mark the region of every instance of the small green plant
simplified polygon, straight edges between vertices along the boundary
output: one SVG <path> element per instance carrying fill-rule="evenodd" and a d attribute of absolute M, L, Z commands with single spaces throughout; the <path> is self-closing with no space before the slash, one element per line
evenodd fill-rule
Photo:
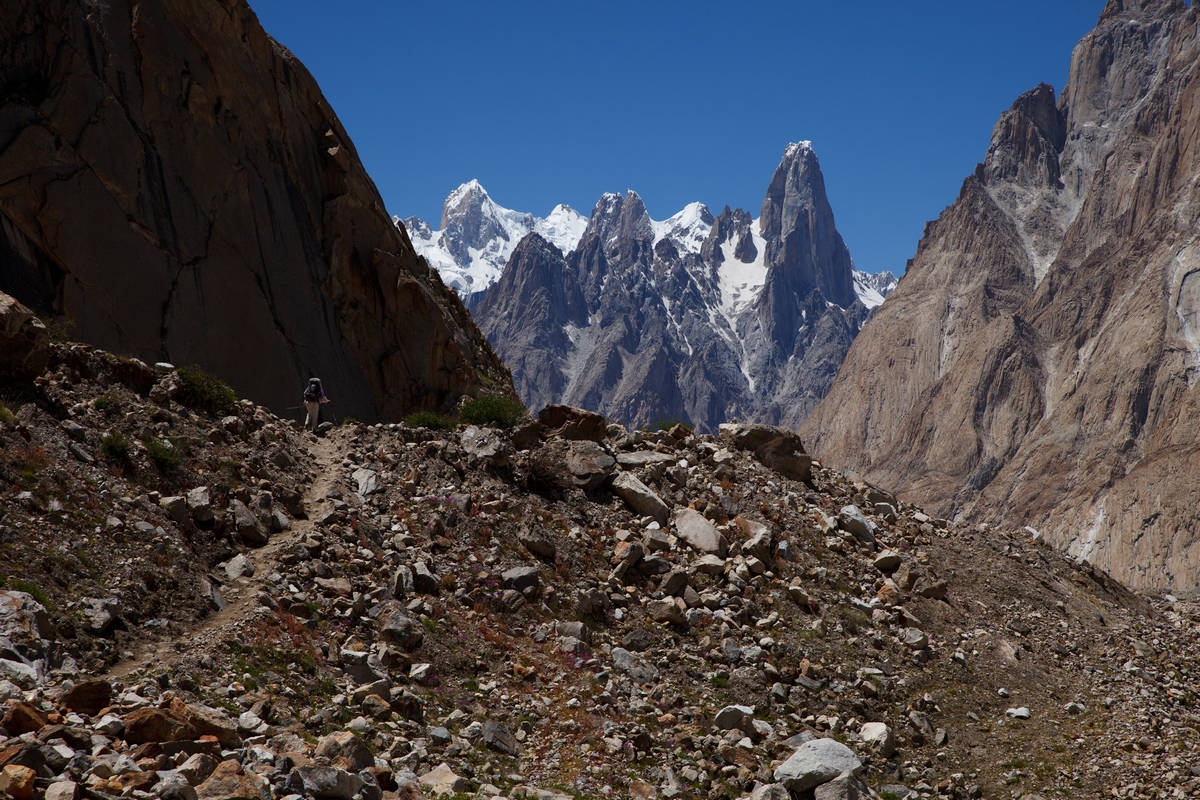
<path fill-rule="evenodd" d="M 720 674 L 714 674 L 708 679 L 711 685 L 716 688 L 726 688 L 729 682 L 727 677 Z"/>
<path fill-rule="evenodd" d="M 93 399 L 92 404 L 94 409 L 103 412 L 111 408 L 115 407 L 116 403 L 115 399 L 107 395 L 103 395 Z"/>
<path fill-rule="evenodd" d="M 177 396 L 178 400 L 189 407 L 215 414 L 228 414 L 235 410 L 238 398 L 232 388 L 219 379 L 207 373 L 197 366 L 193 365 L 179 368 L 178 373 L 181 382 L 181 386 Z"/>
<path fill-rule="evenodd" d="M 127 437 L 118 431 L 106 434 L 101 443 L 100 449 L 102 457 L 111 462 L 121 464 L 128 464 L 130 460 L 130 453 L 131 445 Z"/>
<path fill-rule="evenodd" d="M 64 316 L 64 317 L 53 318 L 45 323 L 50 341 L 57 343 L 66 343 L 73 339 L 75 324 L 74 320 Z"/>
<path fill-rule="evenodd" d="M 486 395 L 467 401 L 461 408 L 460 417 L 465 423 L 481 425 L 492 425 L 502 428 L 512 428 L 525 417 L 526 409 L 520 401 L 511 397 L 500 395 Z"/>
<path fill-rule="evenodd" d="M 649 425 L 643 430 L 660 431 L 664 432 L 669 431 L 678 424 L 683 426 L 690 435 L 694 430 L 693 426 L 689 423 L 675 419 L 667 419 L 663 418 L 655 421 Z"/>
<path fill-rule="evenodd" d="M 169 472 L 177 468 L 181 461 L 181 453 L 173 443 L 163 440 L 151 439 L 144 442 L 147 455 L 157 468 L 162 472 Z"/>
<path fill-rule="evenodd" d="M 449 430 L 455 428 L 455 422 L 450 418 L 428 411 L 420 411 L 409 415 L 404 418 L 405 425 L 411 428 L 424 428 L 440 430 Z"/>
<path fill-rule="evenodd" d="M 15 420 L 15 416 L 11 410 L 6 406 L 0 403 L 0 424 L 12 424 Z"/>
<path fill-rule="evenodd" d="M 0 579 L 0 587 L 22 592 L 29 594 L 39 603 L 44 606 L 48 606 L 49 602 L 49 598 L 45 591 L 38 586 L 27 581 L 11 578 Z"/>

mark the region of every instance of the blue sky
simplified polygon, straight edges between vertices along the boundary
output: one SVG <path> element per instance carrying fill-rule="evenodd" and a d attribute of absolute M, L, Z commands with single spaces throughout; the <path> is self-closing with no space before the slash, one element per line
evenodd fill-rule
<path fill-rule="evenodd" d="M 819 157 L 838 226 L 860 268 L 901 270 L 914 251 L 924 224 L 954 200 L 963 179 L 986 152 L 992 125 L 1019 94 L 1045 80 L 1061 91 L 1075 42 L 1095 25 L 1104 0 L 1011 0 L 1001 4 L 954 1 L 894 2 L 638 3 L 433 2 L 249 0 L 267 31 L 291 49 L 313 73 L 347 129 L 392 214 L 422 216 L 437 226 L 443 199 L 458 184 L 476 177 L 500 205 L 542 215 L 562 201 L 587 214 L 603 192 L 636 189 L 655 219 L 665 218 L 693 200 L 745 208 L 757 216 L 768 181 L 788 141 L 810 139 Z"/>

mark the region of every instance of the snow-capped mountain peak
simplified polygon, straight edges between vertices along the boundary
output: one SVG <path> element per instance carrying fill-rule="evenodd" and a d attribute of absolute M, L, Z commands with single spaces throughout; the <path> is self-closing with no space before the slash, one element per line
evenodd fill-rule
<path fill-rule="evenodd" d="M 404 225 L 416 250 L 440 273 L 443 281 L 464 296 L 485 289 L 497 280 L 516 245 L 531 232 L 537 232 L 564 252 L 573 251 L 587 224 L 587 219 L 566 205 L 557 205 L 545 219 L 506 208 L 496 203 L 477 179 L 471 179 L 450 192 L 443 206 L 440 230 L 433 230 L 427 222 L 416 217 L 404 219 L 394 218 L 394 222 Z"/>
<path fill-rule="evenodd" d="M 870 273 L 854 268 L 852 272 L 853 288 L 857 297 L 867 308 L 872 310 L 882 304 L 884 300 L 896 286 L 898 282 L 896 276 L 889 271 L 882 271 L 878 273 Z"/>
<path fill-rule="evenodd" d="M 692 202 L 674 215 L 660 222 L 651 220 L 655 244 L 668 236 L 690 252 L 699 253 L 713 226 L 714 218 L 710 210 L 704 203 Z"/>

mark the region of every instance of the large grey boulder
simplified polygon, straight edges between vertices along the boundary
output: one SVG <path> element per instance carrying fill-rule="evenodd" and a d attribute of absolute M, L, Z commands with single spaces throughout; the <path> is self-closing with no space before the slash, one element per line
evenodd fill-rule
<path fill-rule="evenodd" d="M 774 772 L 773 777 L 776 782 L 781 782 L 794 794 L 812 789 L 835 778 L 845 772 L 855 772 L 861 768 L 861 762 L 849 747 L 831 738 L 821 738 L 804 743 L 781 765 Z"/>
<path fill-rule="evenodd" d="M 626 472 L 622 472 L 613 479 L 612 486 L 613 492 L 623 499 L 630 508 L 639 514 L 652 517 L 661 525 L 665 526 L 668 518 L 668 509 L 665 503 L 648 487 L 633 474 Z"/>

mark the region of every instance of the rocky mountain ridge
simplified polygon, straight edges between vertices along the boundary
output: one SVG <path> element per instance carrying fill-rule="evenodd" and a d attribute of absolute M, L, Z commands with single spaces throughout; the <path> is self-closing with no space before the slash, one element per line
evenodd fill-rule
<path fill-rule="evenodd" d="M 1024 530 L 954 525 L 811 461 L 793 433 L 763 426 L 729 425 L 717 436 L 629 431 L 579 409 L 552 407 L 509 431 L 467 426 L 448 431 L 355 423 L 308 434 L 246 400 L 209 411 L 176 372 L 76 345 L 52 345 L 26 320 L 20 362 L 43 367 L 0 377 L 0 775 L 0 791 L 15 798 L 120 797 L 381 800 L 641 797 L 767 800 L 1043 796 L 1185 797 L 1200 790 L 1194 759 L 1198 609 L 1185 601 L 1134 596 L 1100 571 L 1065 558 Z M 179 460 L 166 463 L 154 442 L 178 447 Z M 110 446 L 116 433 L 129 439 L 127 451 Z"/>
<path fill-rule="evenodd" d="M 544 222 L 497 207 L 476 183 L 463 185 L 447 202 L 440 235 L 418 220 L 404 221 L 417 232 L 414 243 L 433 264 L 451 263 L 443 274 L 476 276 L 462 286 L 477 290 L 468 301 L 482 330 L 512 370 L 519 395 L 532 407 L 561 402 L 598 408 L 615 419 L 642 425 L 664 419 L 687 420 L 708 431 L 731 417 L 796 424 L 824 393 L 848 345 L 864 320 L 895 284 L 891 274 L 869 275 L 856 270 L 835 226 L 815 152 L 806 141 L 789 145 L 772 180 L 759 219 L 728 207 L 717 217 L 703 204 L 693 203 L 665 221 L 653 221 L 636 191 L 602 196 L 581 231 L 549 239 L 532 230 Z M 496 233 L 516 217 L 533 234 L 517 242 Z M 494 273 L 494 254 L 508 252 L 508 262 L 494 284 L 483 277 Z M 464 249 L 481 260 L 464 264 L 451 251 Z"/>
<path fill-rule="evenodd" d="M 512 391 L 509 377 L 457 298 L 423 262 L 390 219 L 344 128 L 302 63 L 265 33 L 245 0 L 214 3 L 116 1 L 103 3 L 3 1 L 0 5 L 0 258 L 0 286 L 80 339 L 146 360 L 198 365 L 221 375 L 240 391 L 279 410 L 295 405 L 307 376 L 323 376 L 339 413 L 366 419 L 395 419 L 417 408 L 449 408 L 464 394 Z"/>
<path fill-rule="evenodd" d="M 1057 99 L 1048 85 L 1027 92 L 999 119 L 984 161 L 965 181 L 958 199 L 930 226 L 895 293 L 856 340 L 826 401 L 805 424 L 803 431 L 822 455 L 932 503 L 942 513 L 980 520 L 1015 518 L 1033 525 L 1059 546 L 1137 586 L 1194 589 L 1200 570 L 1194 488 L 1189 478 L 1196 457 L 1194 279 L 1197 270 L 1194 189 L 1200 176 L 1195 98 L 1200 88 L 1195 8 L 1168 0 L 1108 3 L 1096 27 L 1073 50 L 1069 83 Z"/>

